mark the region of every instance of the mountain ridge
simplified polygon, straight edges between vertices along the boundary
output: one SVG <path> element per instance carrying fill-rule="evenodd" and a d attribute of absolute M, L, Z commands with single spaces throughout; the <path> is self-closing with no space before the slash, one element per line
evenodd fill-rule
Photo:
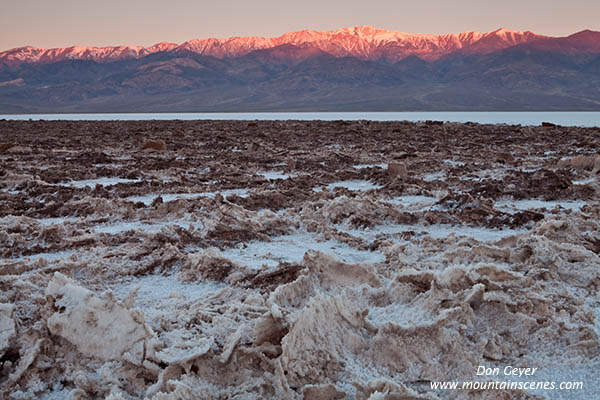
<path fill-rule="evenodd" d="M 600 32 L 586 30 L 561 38 L 556 38 L 502 29 L 486 33 L 468 32 L 447 35 L 407 34 L 364 26 L 324 32 L 301 31 L 269 39 L 257 37 L 249 38 L 211 39 L 180 44 L 160 42 L 148 48 L 120 46 L 99 49 L 76 46 L 44 52 L 31 47 L 21 48 L 21 52 L 36 62 L 0 62 L 0 113 L 65 112 L 181 112 L 264 111 L 429 111 L 600 110 Z"/>
<path fill-rule="evenodd" d="M 77 46 L 46 49 L 29 46 L 13 48 L 0 53 L 0 63 L 15 65 L 26 63 L 50 63 L 68 59 L 91 60 L 98 62 L 117 61 L 127 59 L 138 59 L 157 52 L 181 52 L 190 51 L 197 54 L 223 58 L 241 57 L 254 51 L 290 44 L 297 46 L 308 44 L 337 57 L 351 56 L 367 60 L 378 60 L 383 59 L 390 62 L 396 62 L 413 54 L 430 62 L 454 51 L 465 51 L 475 53 L 484 53 L 540 39 L 553 38 L 528 31 L 522 32 L 502 28 L 486 33 L 471 31 L 438 35 L 434 34 L 410 33 L 380 29 L 369 26 L 358 26 L 329 31 L 304 30 L 285 33 L 281 36 L 268 38 L 257 36 L 198 39 L 189 40 L 181 44 L 162 42 L 147 47 L 139 46 L 109 46 L 105 47 Z"/>

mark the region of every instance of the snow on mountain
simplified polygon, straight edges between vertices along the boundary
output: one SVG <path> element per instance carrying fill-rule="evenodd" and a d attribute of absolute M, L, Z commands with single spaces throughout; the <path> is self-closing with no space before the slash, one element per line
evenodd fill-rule
<path fill-rule="evenodd" d="M 442 35 L 422 34 L 413 34 L 379 29 L 369 26 L 360 26 L 352 28 L 345 28 L 333 31 L 318 31 L 306 30 L 288 33 L 274 38 L 252 37 L 240 37 L 221 39 L 192 40 L 183 44 L 173 51 L 185 50 L 200 54 L 221 58 L 242 56 L 256 50 L 291 44 L 297 46 L 309 45 L 338 57 L 350 56 L 370 60 L 384 59 L 394 62 L 411 55 L 415 55 L 427 60 L 434 60 L 455 51 L 472 47 L 484 38 L 490 42 L 476 52 L 493 51 L 545 37 L 528 32 L 519 32 L 502 29 L 490 33 L 468 32 Z"/>
<path fill-rule="evenodd" d="M 236 37 L 224 39 L 214 39 L 214 38 L 199 40 L 197 39 L 186 42 L 174 49 L 174 51 L 190 51 L 194 53 L 213 56 L 219 58 L 236 57 L 244 55 L 256 50 L 274 47 L 273 40 L 268 38 L 258 37 Z"/>
<path fill-rule="evenodd" d="M 100 62 L 120 60 L 124 59 L 139 58 L 144 56 L 150 54 L 149 50 L 140 46 L 126 46 L 104 47 L 100 48 L 96 47 L 87 47 L 75 46 L 64 48 L 43 49 L 27 46 L 25 47 L 13 49 L 0 53 L 0 62 L 4 62 L 8 64 L 31 63 L 50 63 L 69 59 L 80 60 L 92 60 Z"/>
<path fill-rule="evenodd" d="M 175 43 L 165 42 L 161 42 L 147 48 L 150 54 L 151 53 L 159 52 L 170 51 L 179 46 Z"/>
<path fill-rule="evenodd" d="M 97 47 L 83 47 L 75 46 L 66 48 L 40 49 L 29 46 L 13 49 L 0 53 L 0 62 L 8 64 L 33 63 L 50 63 L 68 59 L 89 60 L 100 62 L 139 58 L 158 52 L 189 52 L 223 58 L 243 56 L 257 50 L 266 49 L 284 45 L 311 47 L 331 54 L 337 57 L 351 56 L 367 60 L 375 60 L 384 59 L 393 63 L 408 56 L 414 55 L 426 60 L 434 60 L 456 51 L 479 53 L 489 52 L 547 37 L 528 32 L 520 32 L 502 29 L 487 33 L 469 32 L 442 35 L 424 34 L 415 34 L 379 29 L 369 26 L 359 26 L 331 31 L 316 31 L 308 30 L 286 33 L 278 37 L 268 38 L 254 36 L 219 39 L 212 38 L 199 40 L 191 40 L 180 45 L 162 42 L 149 47 L 133 46 Z"/>

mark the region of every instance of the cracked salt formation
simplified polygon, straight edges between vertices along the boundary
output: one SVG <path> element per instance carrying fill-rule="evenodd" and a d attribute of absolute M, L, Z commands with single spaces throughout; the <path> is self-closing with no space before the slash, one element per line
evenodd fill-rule
<path fill-rule="evenodd" d="M 578 185 L 585 185 L 596 182 L 597 180 L 596 176 L 591 178 L 579 180 L 575 180 L 574 179 L 573 184 Z"/>
<path fill-rule="evenodd" d="M 271 267 L 275 267 L 280 263 L 284 262 L 293 263 L 299 263 L 302 259 L 307 250 L 319 250 L 333 254 L 343 261 L 350 263 L 355 263 L 360 262 L 367 263 L 380 262 L 384 259 L 383 254 L 376 252 L 358 250 L 344 243 L 332 240 L 318 241 L 311 233 L 298 232 L 296 233 L 272 238 L 266 242 L 252 242 L 246 243 L 242 248 L 232 248 L 222 253 L 222 256 L 239 264 L 247 266 L 254 269 L 260 269 L 265 265 Z"/>
<path fill-rule="evenodd" d="M 68 182 L 65 186 L 70 186 L 78 188 L 88 187 L 93 189 L 96 185 L 105 186 L 109 186 L 126 183 L 131 183 L 142 182 L 138 179 L 128 179 L 108 177 L 104 177 L 102 178 L 92 179 L 77 181 Z"/>
<path fill-rule="evenodd" d="M 439 201 L 439 199 L 435 197 L 420 195 L 406 195 L 404 196 L 400 196 L 389 199 L 381 200 L 389 204 L 399 205 L 408 209 L 415 210 L 424 210 L 429 208 L 433 205 Z"/>
<path fill-rule="evenodd" d="M 387 236 L 404 233 L 411 233 L 412 236 L 419 237 L 427 237 L 437 239 L 443 239 L 452 235 L 455 237 L 466 237 L 475 239 L 481 242 L 491 242 L 499 240 L 508 236 L 517 235 L 527 232 L 525 229 L 504 229 L 500 230 L 479 228 L 464 226 L 440 225 L 431 225 L 427 226 L 419 225 L 395 224 L 389 224 L 387 225 L 380 225 L 363 229 L 346 229 L 340 228 L 340 231 L 348 233 L 348 234 L 370 240 L 374 240 L 379 236 Z"/>
<path fill-rule="evenodd" d="M 361 164 L 355 165 L 352 167 L 356 169 L 375 168 L 379 168 L 386 169 L 388 168 L 388 164 L 386 163 L 381 163 L 379 164 Z"/>
<path fill-rule="evenodd" d="M 78 221 L 78 217 L 57 217 L 55 218 L 41 218 L 36 220 L 39 222 L 45 225 L 58 225 L 63 224 L 67 222 L 74 222 Z"/>
<path fill-rule="evenodd" d="M 151 205 L 157 198 L 161 197 L 163 202 L 168 202 L 183 199 L 193 199 L 201 197 L 205 197 L 214 198 L 218 194 L 224 197 L 235 195 L 244 198 L 249 196 L 249 191 L 246 189 L 230 189 L 217 192 L 188 193 L 170 194 L 150 194 L 126 197 L 129 200 L 135 202 L 141 202 L 147 205 Z"/>
<path fill-rule="evenodd" d="M 297 175 L 295 174 L 285 173 L 282 171 L 258 171 L 257 174 L 263 176 L 265 179 L 270 180 L 276 180 L 280 179 L 284 180 L 290 178 L 296 177 Z"/>
<path fill-rule="evenodd" d="M 547 201 L 531 199 L 529 200 L 515 200 L 517 201 L 502 200 L 495 203 L 494 207 L 507 212 L 512 213 L 516 212 L 518 210 L 536 210 L 543 209 L 552 210 L 558 207 L 561 208 L 572 211 L 578 211 L 588 203 L 581 201 L 570 200 L 560 201 Z"/>
<path fill-rule="evenodd" d="M 365 191 L 369 190 L 380 189 L 382 186 L 374 184 L 368 181 L 353 180 L 351 181 L 346 181 L 334 182 L 328 185 L 327 188 L 329 190 L 333 190 L 336 188 L 345 188 L 352 191 Z"/>
<path fill-rule="evenodd" d="M 168 221 L 160 223 L 150 223 L 135 221 L 137 222 L 118 222 L 116 223 L 97 225 L 90 228 L 97 233 L 104 233 L 113 235 L 129 231 L 142 231 L 152 233 L 157 233 L 168 227 L 176 227 L 196 229 L 202 229 L 204 225 L 198 222 L 181 220 L 183 221 Z"/>
<path fill-rule="evenodd" d="M 424 175 L 423 180 L 427 182 L 432 182 L 443 179 L 445 175 L 444 172 L 437 172 L 435 173 L 429 173 Z"/>
<path fill-rule="evenodd" d="M 11 304 L 0 304 L 0 358 L 4 356 L 12 341 L 16 335 L 16 328 L 15 323 L 13 317 L 14 306 Z"/>
<path fill-rule="evenodd" d="M 590 180 L 600 139 L 597 128 L 555 128 L 561 132 L 549 139 L 543 128 L 468 124 L 435 125 L 389 122 L 245 121 L 0 122 L 6 141 L 31 150 L 0 154 L 0 298 L 0 399 L 137 399 L 166 400 L 204 398 L 277 399 L 555 399 L 558 391 L 435 391 L 429 381 L 474 381 L 477 366 L 539 368 L 534 380 L 585 380 L 584 391 L 566 393 L 573 398 L 596 398 L 600 350 L 600 208 L 597 184 Z M 164 141 L 166 148 L 158 152 L 138 152 L 146 141 Z M 384 167 L 389 163 L 404 165 L 407 173 L 392 175 Z M 63 183 L 84 181 L 95 176 L 94 184 L 71 187 Z M 281 178 L 258 176 L 256 171 L 282 173 Z"/>
<path fill-rule="evenodd" d="M 76 284 L 76 282 L 57 272 L 48 285 L 45 295 L 56 312 L 49 317 L 47 321 L 48 330 L 53 335 L 60 336 L 76 346 L 80 353 L 106 361 L 126 359 L 134 364 L 139 365 L 144 361 L 145 355 L 149 350 L 146 342 L 152 338 L 152 332 L 146 327 L 142 315 L 134 313 L 116 302 L 110 293 L 100 297 Z"/>

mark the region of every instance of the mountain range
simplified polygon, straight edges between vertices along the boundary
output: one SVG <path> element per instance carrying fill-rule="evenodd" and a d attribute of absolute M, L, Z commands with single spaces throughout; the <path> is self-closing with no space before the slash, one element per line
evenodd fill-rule
<path fill-rule="evenodd" d="M 29 46 L 0 52 L 0 113 L 69 112 L 304 111 L 491 110 L 600 110 L 600 32 L 582 31 L 566 37 L 553 37 L 501 29 L 486 33 L 474 32 L 440 35 L 404 33 L 362 26 L 331 31 L 299 31 L 272 38 L 257 37 L 193 40 L 180 44 L 162 42 L 152 46 L 80 47 L 42 49 Z"/>

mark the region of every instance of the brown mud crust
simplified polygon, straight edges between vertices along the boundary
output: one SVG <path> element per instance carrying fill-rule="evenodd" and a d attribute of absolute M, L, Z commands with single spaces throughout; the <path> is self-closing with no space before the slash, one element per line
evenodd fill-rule
<path fill-rule="evenodd" d="M 477 399 L 552 399 L 552 393 L 517 390 L 433 390 L 430 382 L 488 380 L 475 374 L 478 366 L 539 368 L 535 381 L 558 381 L 569 378 L 568 371 L 587 377 L 583 391 L 572 393 L 573 398 L 588 398 L 600 372 L 600 274 L 599 129 L 574 127 L 351 121 L 132 121 L 122 122 L 0 121 L 0 398 L 13 399 Z"/>

